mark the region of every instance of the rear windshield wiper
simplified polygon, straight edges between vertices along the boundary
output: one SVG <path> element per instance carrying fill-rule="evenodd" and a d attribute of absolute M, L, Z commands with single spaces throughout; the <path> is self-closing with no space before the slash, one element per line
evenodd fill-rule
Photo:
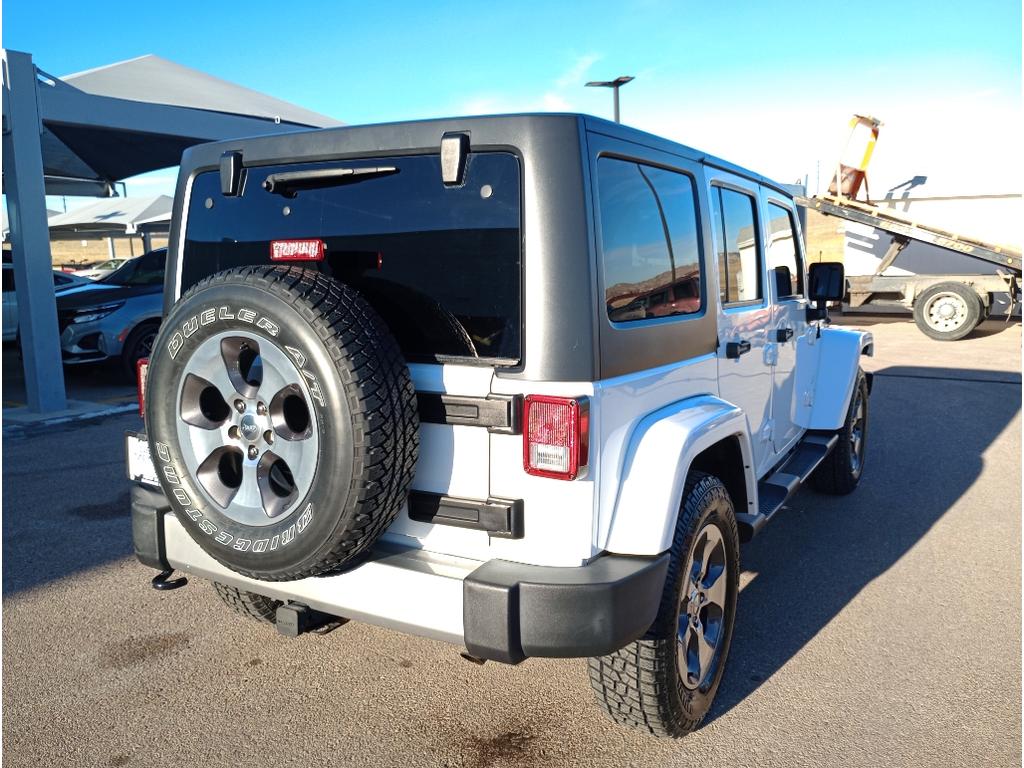
<path fill-rule="evenodd" d="M 392 166 L 378 166 L 376 167 L 320 169 L 269 174 L 262 183 L 262 187 L 268 192 L 294 198 L 296 191 L 344 185 L 398 173 L 399 169 Z"/>

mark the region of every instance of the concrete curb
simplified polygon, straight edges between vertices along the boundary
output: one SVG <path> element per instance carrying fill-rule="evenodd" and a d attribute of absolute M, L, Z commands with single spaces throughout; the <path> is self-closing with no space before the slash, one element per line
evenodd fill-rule
<path fill-rule="evenodd" d="M 4 409 L 2 433 L 3 437 L 25 435 L 30 429 L 48 427 L 137 411 L 138 407 L 137 403 L 126 403 L 117 405 L 95 408 L 86 408 L 74 413 L 70 413 L 48 416 L 37 414 L 27 415 L 27 413 L 11 414 L 7 411 L 20 411 L 24 409 Z"/>

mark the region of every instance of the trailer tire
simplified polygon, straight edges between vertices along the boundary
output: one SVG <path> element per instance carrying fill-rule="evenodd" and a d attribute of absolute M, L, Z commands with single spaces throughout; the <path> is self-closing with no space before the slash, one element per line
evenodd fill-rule
<path fill-rule="evenodd" d="M 974 330 L 984 317 L 984 309 L 982 300 L 973 289 L 962 283 L 949 281 L 936 284 L 923 291 L 916 299 L 913 306 L 913 315 L 918 328 L 926 335 L 933 339 L 943 341 L 952 341 L 964 338 Z"/>

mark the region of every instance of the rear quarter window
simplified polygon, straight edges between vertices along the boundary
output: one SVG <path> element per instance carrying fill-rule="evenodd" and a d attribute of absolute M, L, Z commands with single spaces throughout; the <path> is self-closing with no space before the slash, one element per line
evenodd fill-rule
<path fill-rule="evenodd" d="M 610 157 L 598 159 L 598 193 L 606 310 L 609 320 L 619 323 L 700 313 L 703 306 L 700 249 L 695 188 L 692 178 L 685 174 Z"/>

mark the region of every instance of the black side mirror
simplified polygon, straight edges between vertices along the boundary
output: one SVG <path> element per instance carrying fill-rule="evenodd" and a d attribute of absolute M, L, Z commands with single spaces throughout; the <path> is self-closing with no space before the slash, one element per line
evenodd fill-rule
<path fill-rule="evenodd" d="M 809 274 L 809 298 L 813 306 L 808 308 L 808 320 L 819 320 L 827 318 L 826 302 L 831 301 L 841 301 L 845 298 L 846 290 L 844 266 L 839 262 L 818 262 L 810 265 Z"/>

